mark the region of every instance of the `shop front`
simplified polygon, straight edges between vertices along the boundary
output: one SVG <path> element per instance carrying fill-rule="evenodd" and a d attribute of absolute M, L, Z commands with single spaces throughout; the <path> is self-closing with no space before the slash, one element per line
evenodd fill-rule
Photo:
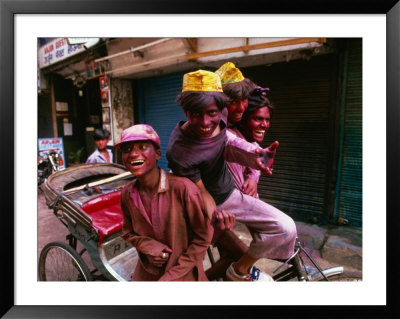
<path fill-rule="evenodd" d="M 62 38 L 48 39 L 39 39 L 38 58 L 39 75 L 38 92 L 38 138 L 61 138 L 65 152 L 64 157 L 67 166 L 84 162 L 94 149 L 93 133 L 96 128 L 104 128 L 112 132 L 109 78 L 104 73 L 105 65 L 94 63 L 94 57 L 106 55 L 106 46 L 97 38 L 86 39 L 82 38 Z M 112 138 L 109 144 L 112 145 Z"/>
<path fill-rule="evenodd" d="M 270 39 L 266 38 L 244 39 L 201 38 L 195 39 L 156 39 L 108 39 L 97 54 L 91 61 L 105 66 L 100 74 L 84 74 L 85 83 L 80 87 L 76 77 L 56 76 L 50 82 L 50 97 L 39 95 L 39 121 L 48 122 L 49 99 L 52 109 L 54 134 L 65 137 L 65 153 L 84 148 L 87 157 L 93 148 L 91 133 L 98 127 L 109 127 L 113 137 L 110 147 L 119 141 L 120 132 L 134 123 L 146 123 L 152 125 L 160 136 L 162 156 L 158 164 L 163 168 L 169 170 L 165 155 L 170 134 L 178 122 L 187 119 L 175 100 L 181 90 L 183 73 L 201 69 L 213 71 L 227 61 L 233 62 L 242 70 L 243 74 L 261 86 L 270 88 L 270 98 L 275 107 L 270 129 L 262 146 L 266 146 L 277 139 L 280 143 L 275 163 L 273 176 L 262 176 L 258 186 L 260 197 L 298 220 L 320 223 L 349 223 L 356 226 L 362 226 L 362 102 L 361 98 L 362 72 L 362 39 Z M 121 153 L 114 149 L 116 163 L 122 163 Z M 70 137 L 64 133 L 68 122 L 73 129 Z M 50 127 L 44 125 L 39 134 L 49 134 Z M 79 63 L 87 61 L 87 54 L 80 57 Z M 58 112 L 57 105 L 63 109 Z M 65 103 L 60 106 L 56 102 Z"/>
<path fill-rule="evenodd" d="M 241 67 L 240 58 L 233 62 L 242 69 L 243 74 L 261 86 L 271 88 L 270 97 L 275 107 L 270 129 L 262 146 L 267 146 L 275 140 L 280 142 L 273 176 L 262 176 L 259 185 L 259 193 L 260 197 L 298 220 L 320 223 L 349 223 L 356 226 L 362 226 L 362 190 L 361 186 L 362 172 L 362 132 L 361 73 L 361 39 L 350 39 L 337 41 L 337 50 L 333 50 L 329 53 L 316 56 L 272 63 L 265 60 L 255 65 Z M 134 93 L 137 104 L 138 122 L 151 124 L 159 133 L 162 144 L 162 157 L 159 163 L 164 169 L 168 169 L 165 153 L 171 131 L 180 120 L 185 120 L 185 116 L 181 108 L 176 104 L 175 99 L 180 92 L 184 72 L 175 72 L 169 74 L 134 80 Z M 218 67 L 204 67 L 213 72 Z"/>

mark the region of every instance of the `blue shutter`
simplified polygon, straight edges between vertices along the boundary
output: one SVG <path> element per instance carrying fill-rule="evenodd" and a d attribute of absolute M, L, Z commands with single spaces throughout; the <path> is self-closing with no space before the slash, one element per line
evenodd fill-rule
<path fill-rule="evenodd" d="M 162 155 L 158 164 L 162 168 L 168 170 L 167 160 L 165 156 L 170 134 L 178 122 L 182 120 L 186 120 L 185 114 L 180 106 L 176 104 L 175 100 L 177 95 L 181 92 L 183 75 L 185 73 L 177 73 L 167 75 L 139 80 L 139 105 L 140 109 L 139 116 L 140 123 L 145 123 L 150 125 L 156 130 L 160 137 L 161 141 L 161 151 Z"/>
<path fill-rule="evenodd" d="M 272 89 L 269 95 L 272 103 L 275 107 L 271 121 L 271 125 L 261 146 L 266 147 L 276 140 L 280 142 L 274 164 L 274 174 L 270 176 L 262 174 L 258 186 L 259 195 L 262 200 L 276 207 L 296 220 L 300 220 L 308 222 L 315 220 L 322 221 L 326 213 L 328 173 L 330 162 L 330 152 L 335 141 L 330 138 L 330 124 L 333 120 L 330 115 L 330 108 L 335 100 L 334 88 L 337 80 L 333 77 L 336 57 L 331 55 L 313 57 L 310 61 L 295 60 L 289 63 L 277 63 L 270 66 L 259 66 L 242 70 L 243 74 L 262 86 Z"/>
<path fill-rule="evenodd" d="M 353 225 L 358 226 L 362 226 L 362 39 L 354 39 L 348 41 L 346 65 L 344 72 L 344 91 L 341 121 L 341 146 L 339 162 L 339 172 L 336 196 L 335 218 L 341 217 L 347 220 Z"/>

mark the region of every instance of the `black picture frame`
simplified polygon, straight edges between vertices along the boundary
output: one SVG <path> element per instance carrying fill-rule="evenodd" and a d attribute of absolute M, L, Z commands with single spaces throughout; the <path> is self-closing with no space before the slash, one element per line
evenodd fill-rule
<path fill-rule="evenodd" d="M 205 0 L 200 3 L 153 0 L 126 1 L 122 0 L 76 1 L 18 1 L 0 0 L 1 41 L 0 52 L 1 64 L 0 81 L 0 123 L 1 137 L 0 175 L 3 186 L 0 195 L 2 206 L 2 223 L 1 286 L 1 304 L 0 315 L 6 318 L 79 318 L 85 317 L 110 318 L 126 318 L 135 317 L 140 318 L 177 317 L 202 318 L 212 316 L 247 317 L 262 314 L 270 316 L 279 314 L 292 315 L 310 314 L 309 306 L 301 307 L 293 306 L 284 308 L 278 307 L 270 307 L 266 309 L 262 306 L 257 307 L 213 306 L 50 306 L 15 306 L 14 269 L 14 200 L 14 174 L 17 169 L 14 162 L 14 33 L 14 19 L 16 14 L 54 14 L 58 13 L 71 14 L 117 14 L 121 13 L 142 14 L 219 14 L 232 13 L 255 14 L 259 13 L 280 14 L 320 14 L 324 13 L 337 14 L 386 14 L 387 22 L 387 109 L 386 172 L 378 172 L 387 176 L 387 203 L 386 207 L 387 223 L 387 305 L 375 307 L 349 307 L 345 306 L 313 307 L 312 311 L 324 311 L 331 316 L 352 317 L 361 315 L 361 311 L 373 316 L 394 317 L 399 315 L 399 309 L 396 304 L 397 295 L 396 290 L 399 280 L 394 271 L 395 258 L 398 239 L 395 235 L 398 218 L 397 186 L 399 179 L 399 154 L 398 139 L 400 129 L 399 120 L 400 90 L 399 71 L 400 43 L 399 29 L 400 5 L 397 0 L 364 0 L 288 1 L 246 1 L 246 5 Z M 379 163 L 380 146 L 377 144 L 377 163 Z"/>
<path fill-rule="evenodd" d="M 102 107 L 102 120 L 103 124 L 109 124 L 110 122 L 110 107 Z"/>

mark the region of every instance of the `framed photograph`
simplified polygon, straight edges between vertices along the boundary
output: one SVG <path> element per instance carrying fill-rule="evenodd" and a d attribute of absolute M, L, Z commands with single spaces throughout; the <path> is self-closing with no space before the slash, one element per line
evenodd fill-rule
<path fill-rule="evenodd" d="M 110 107 L 103 107 L 102 110 L 102 119 L 103 123 L 110 123 Z"/>
<path fill-rule="evenodd" d="M 400 4 L 395 1 L 339 1 L 320 3 L 305 1 L 306 5 L 297 1 L 246 3 L 247 9 L 215 3 L 195 9 L 188 3 L 145 1 L 126 2 L 121 0 L 107 1 L 101 6 L 95 6 L 89 1 L 55 1 L 51 7 L 42 1 L 14 2 L 1 0 L 1 78 L 0 129 L 3 133 L 2 148 L 13 155 L 1 157 L 1 174 L 4 185 L 1 195 L 3 202 L 3 246 L 1 269 L 3 274 L 1 316 L 38 318 L 81 317 L 88 313 L 99 318 L 121 318 L 140 317 L 145 318 L 206 316 L 228 314 L 233 318 L 247 316 L 257 306 L 258 311 L 276 315 L 284 311 L 286 315 L 308 315 L 312 311 L 324 313 L 328 308 L 311 306 L 327 305 L 330 313 L 342 316 L 349 313 L 349 305 L 357 306 L 357 314 L 371 312 L 371 306 L 383 316 L 394 316 L 398 313 L 393 269 L 397 238 L 393 235 L 398 222 L 397 186 L 399 178 L 398 165 L 399 161 L 398 140 L 400 133 L 399 31 Z M 363 240 L 365 280 L 358 284 L 325 286 L 305 283 L 285 285 L 274 283 L 267 287 L 263 285 L 219 283 L 150 283 L 141 282 L 123 283 L 73 283 L 61 282 L 45 283 L 37 281 L 37 268 L 25 266 L 37 263 L 37 217 L 33 210 L 37 205 L 36 171 L 32 171 L 26 161 L 37 161 L 37 136 L 25 132 L 32 127 L 32 119 L 37 117 L 37 81 L 33 80 L 37 73 L 37 38 L 45 36 L 56 37 L 67 34 L 79 37 L 85 25 L 85 35 L 105 37 L 98 25 L 107 25 L 107 36 L 117 37 L 232 37 L 253 35 L 259 37 L 363 37 L 363 62 L 363 200 L 364 236 Z M 103 124 L 110 125 L 110 107 L 103 107 Z"/>
<path fill-rule="evenodd" d="M 99 81 L 100 89 L 102 90 L 108 88 L 108 78 L 105 76 L 101 76 L 100 78 L 99 76 Z"/>
<path fill-rule="evenodd" d="M 101 102 L 103 107 L 108 106 L 109 106 L 109 89 L 107 88 L 103 89 L 101 89 Z"/>

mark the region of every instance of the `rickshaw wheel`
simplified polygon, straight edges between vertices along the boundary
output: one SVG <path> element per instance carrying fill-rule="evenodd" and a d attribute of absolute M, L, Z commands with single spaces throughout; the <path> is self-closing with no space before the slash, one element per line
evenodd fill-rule
<path fill-rule="evenodd" d="M 39 281 L 92 281 L 93 277 L 89 269 L 77 251 L 69 245 L 62 242 L 51 242 L 42 249 L 39 259 Z"/>
<path fill-rule="evenodd" d="M 330 276 L 328 276 L 328 280 L 331 281 L 350 282 L 355 282 L 362 281 L 362 275 L 361 271 L 353 271 L 345 270 L 343 273 Z M 325 280 L 322 276 L 322 275 L 315 279 L 313 280 L 315 281 L 325 281 Z"/>

